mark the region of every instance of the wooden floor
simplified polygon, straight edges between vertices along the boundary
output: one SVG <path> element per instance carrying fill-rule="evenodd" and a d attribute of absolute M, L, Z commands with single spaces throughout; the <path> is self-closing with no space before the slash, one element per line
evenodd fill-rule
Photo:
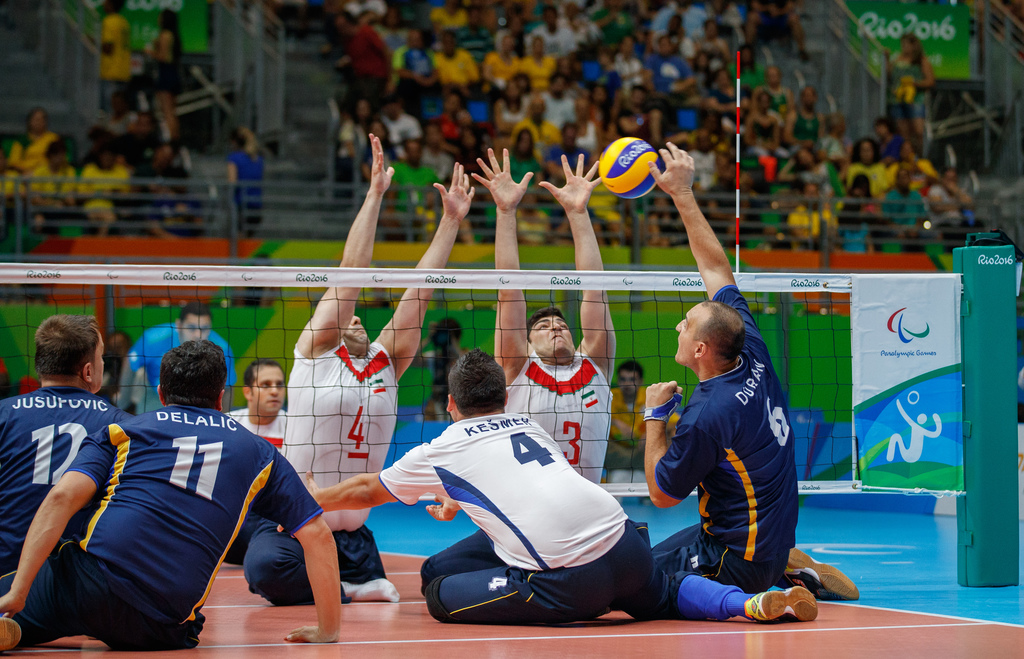
<path fill-rule="evenodd" d="M 444 625 L 429 617 L 419 589 L 419 557 L 385 555 L 386 569 L 402 595 L 402 603 L 355 603 L 344 606 L 342 640 L 337 646 L 304 646 L 285 643 L 282 638 L 294 627 L 315 623 L 314 607 L 270 607 L 260 598 L 249 593 L 240 568 L 224 567 L 203 610 L 207 619 L 196 653 L 204 659 L 239 657 L 311 659 L 342 656 L 351 651 L 374 657 L 443 657 L 447 659 L 467 659 L 588 656 L 593 657 L 815 657 L 833 659 L 886 656 L 903 658 L 978 657 L 989 659 L 1024 656 L 1024 627 L 997 623 L 860 606 L 822 603 L 817 621 L 767 626 L 738 620 L 725 622 L 662 621 L 637 623 L 616 612 L 591 623 L 554 627 Z M 12 652 L 11 656 L 71 657 L 112 651 L 97 641 L 79 638 Z M 147 653 L 147 658 L 160 655 L 187 656 L 181 653 Z M 132 653 L 115 653 L 117 657 L 128 657 Z"/>

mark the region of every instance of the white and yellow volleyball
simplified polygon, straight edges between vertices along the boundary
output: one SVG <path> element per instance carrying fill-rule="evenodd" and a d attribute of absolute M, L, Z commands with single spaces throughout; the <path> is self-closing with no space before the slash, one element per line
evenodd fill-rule
<path fill-rule="evenodd" d="M 638 138 L 626 137 L 614 141 L 601 154 L 599 162 L 599 174 L 606 188 L 615 195 L 628 199 L 638 198 L 648 193 L 655 186 L 655 181 L 649 169 L 648 163 L 653 162 L 657 163 L 659 159 L 658 153 L 649 143 Z"/>

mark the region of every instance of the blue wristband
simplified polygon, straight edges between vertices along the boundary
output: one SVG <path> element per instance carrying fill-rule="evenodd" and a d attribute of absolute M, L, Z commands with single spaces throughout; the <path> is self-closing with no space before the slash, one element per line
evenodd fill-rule
<path fill-rule="evenodd" d="M 682 395 L 676 392 L 670 400 L 654 408 L 646 407 L 644 417 L 645 421 L 650 420 L 666 421 L 675 412 L 682 400 Z"/>

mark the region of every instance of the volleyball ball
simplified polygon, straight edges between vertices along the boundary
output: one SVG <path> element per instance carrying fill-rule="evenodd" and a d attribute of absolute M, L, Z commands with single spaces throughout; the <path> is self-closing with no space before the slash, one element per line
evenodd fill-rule
<path fill-rule="evenodd" d="M 649 169 L 648 163 L 653 162 L 658 163 L 659 159 L 657 151 L 647 142 L 638 138 L 627 137 L 615 140 L 601 154 L 599 162 L 599 174 L 604 184 L 609 191 L 622 198 L 635 199 L 647 194 L 655 185 L 655 180 Z"/>

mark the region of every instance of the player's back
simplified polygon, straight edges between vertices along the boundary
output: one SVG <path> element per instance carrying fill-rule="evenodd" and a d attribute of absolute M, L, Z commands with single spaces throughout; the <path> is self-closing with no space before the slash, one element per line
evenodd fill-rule
<path fill-rule="evenodd" d="M 31 393 L 0 401 L 0 520 L 0 575 L 16 569 L 27 530 L 40 504 L 75 458 L 82 442 L 89 433 L 131 416 L 103 399 L 80 388 L 62 386 L 41 388 Z M 83 516 L 76 515 L 68 525 L 68 532 L 73 533 L 82 525 Z"/>
<path fill-rule="evenodd" d="M 97 482 L 103 498 L 80 540 L 81 547 L 101 560 L 108 577 L 124 600 L 158 621 L 181 622 L 190 618 L 203 603 L 226 551 L 250 509 L 283 525 L 291 532 L 319 511 L 293 470 L 273 446 L 249 432 L 225 414 L 209 409 L 185 406 L 171 406 L 104 429 L 88 438 L 72 470 L 87 474 Z"/>
<path fill-rule="evenodd" d="M 558 446 L 536 422 L 520 414 L 499 414 L 466 419 L 454 424 L 429 444 L 418 447 L 382 475 L 382 483 L 391 488 L 388 473 L 395 473 L 397 482 L 404 482 L 403 466 L 439 479 L 447 495 L 459 502 L 474 521 L 494 542 L 496 553 L 507 563 L 531 569 L 570 567 L 588 563 L 602 556 L 622 535 L 626 515 L 614 498 L 597 485 L 581 477 L 568 463 Z"/>

